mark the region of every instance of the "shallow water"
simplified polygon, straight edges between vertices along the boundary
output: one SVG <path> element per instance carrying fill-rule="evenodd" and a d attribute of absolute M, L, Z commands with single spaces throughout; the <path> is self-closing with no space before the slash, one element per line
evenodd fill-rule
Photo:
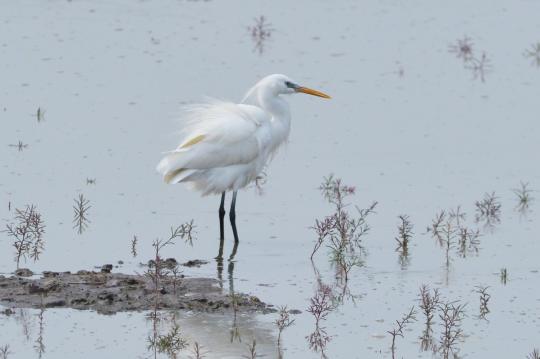
<path fill-rule="evenodd" d="M 0 107 L 2 157 L 0 183 L 2 227 L 13 217 L 13 209 L 34 203 L 46 222 L 46 251 L 38 263 L 26 263 L 33 270 L 76 270 L 124 260 L 116 270 L 129 273 L 142 271 L 138 264 L 152 257 L 152 240 L 168 235 L 169 227 L 194 218 L 198 237 L 193 247 L 179 243 L 164 253 L 182 260 L 197 258 L 211 260 L 211 264 L 185 273 L 218 277 L 218 268 L 212 260 L 218 249 L 217 197 L 200 197 L 181 186 L 165 186 L 153 170 L 162 152 L 175 146 L 175 119 L 182 104 L 200 100 L 206 95 L 237 101 L 259 77 L 279 71 L 333 96 L 331 102 L 299 95 L 290 99 L 293 121 L 290 141 L 270 166 L 262 197 L 253 187 L 239 194 L 237 213 L 241 242 L 231 275 L 223 269 L 224 289 L 250 293 L 267 302 L 302 310 L 295 323 L 284 332 L 284 358 L 314 358 L 321 355 L 310 351 L 305 337 L 312 332 L 314 320 L 306 310 L 318 283 L 309 257 L 316 237 L 310 225 L 333 210 L 316 190 L 325 175 L 333 172 L 357 189 L 352 201 L 363 208 L 378 200 L 377 213 L 368 219 L 372 231 L 363 239 L 367 252 L 364 267 L 352 270 L 348 288 L 357 300 L 347 300 L 323 323 L 332 339 L 326 351 L 329 358 L 389 358 L 390 338 L 386 332 L 415 303 L 421 283 L 437 287 L 445 298 L 467 302 L 463 342 L 458 343 L 460 357 L 524 357 L 540 342 L 540 311 L 537 201 L 525 216 L 516 211 L 515 189 L 522 180 L 540 189 L 540 170 L 533 160 L 540 149 L 537 101 L 540 72 L 523 53 L 539 40 L 537 18 L 540 5 L 530 2 L 454 2 L 444 5 L 423 1 L 406 5 L 396 1 L 370 2 L 275 1 L 271 2 L 209 1 L 15 1 L 1 5 L 0 65 L 3 85 Z M 141 312 L 106 317 L 88 311 L 46 310 L 44 358 L 73 351 L 73 357 L 148 357 L 145 341 L 152 327 Z M 483 233 L 479 255 L 463 259 L 455 255 L 448 272 L 444 267 L 444 253 L 425 231 L 437 211 L 461 205 L 474 229 L 474 202 L 494 190 L 502 204 L 501 223 Z M 256 337 L 260 354 L 276 358 L 274 315 L 247 318 L 241 323 L 242 342 L 229 346 L 231 317 L 180 314 L 179 322 L 190 341 L 197 340 L 216 357 L 247 355 L 246 344 Z M 9 342 L 14 359 L 36 356 L 36 311 L 27 311 L 34 321 L 29 341 L 25 339 L 16 320 L 0 315 L 0 346 Z M 465 35 L 472 38 L 475 53 L 485 51 L 492 65 L 483 83 L 447 48 Z M 409 266 L 402 270 L 394 247 L 399 214 L 408 214 L 414 226 Z M 419 351 L 422 323 L 414 323 L 397 342 L 398 357 L 432 357 Z M 90 202 L 88 229 L 80 236 L 72 227 L 72 201 L 82 192 Z M 261 55 L 255 49 L 248 28 L 263 14 L 274 30 Z M 9 238 L 0 235 L 0 272 L 10 273 L 15 267 Z M 489 321 L 475 319 L 480 301 L 474 287 L 490 286 Z M 325 282 L 334 283 L 334 274 L 323 248 L 316 258 L 316 267 Z M 130 240 L 138 236 L 138 256 L 131 259 Z M 502 267 L 508 269 L 508 283 L 503 286 L 498 275 Z M 226 253 L 232 249 L 232 236 L 227 226 Z M 38 106 L 46 111 L 39 123 L 35 116 Z M 20 151 L 12 146 L 20 141 L 28 145 Z"/>

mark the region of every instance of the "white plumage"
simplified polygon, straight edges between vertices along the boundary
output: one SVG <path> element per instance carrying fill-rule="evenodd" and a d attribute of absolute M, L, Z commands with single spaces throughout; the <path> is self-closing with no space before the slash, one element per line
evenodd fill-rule
<path fill-rule="evenodd" d="M 271 158 L 272 154 L 287 140 L 290 130 L 290 113 L 288 104 L 280 95 L 301 92 L 328 98 L 325 94 L 297 85 L 285 75 L 276 74 L 265 77 L 249 90 L 240 104 L 214 100 L 200 104 L 188 106 L 182 122 L 181 139 L 178 148 L 166 154 L 157 166 L 157 170 L 163 177 L 166 183 L 176 183 L 185 182 L 191 184 L 194 189 L 200 191 L 203 195 L 223 193 L 227 191 L 236 191 L 254 181 Z"/>

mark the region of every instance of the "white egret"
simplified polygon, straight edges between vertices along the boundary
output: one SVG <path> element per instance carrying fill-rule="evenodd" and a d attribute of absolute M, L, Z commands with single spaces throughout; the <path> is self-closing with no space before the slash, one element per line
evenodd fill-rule
<path fill-rule="evenodd" d="M 182 122 L 181 139 L 178 148 L 166 154 L 157 166 L 157 170 L 163 177 L 165 182 L 171 184 L 184 182 L 189 184 L 204 195 L 213 194 L 222 194 L 219 210 L 220 228 L 220 258 L 222 253 L 224 233 L 224 204 L 226 191 L 232 191 L 233 195 L 229 214 L 235 241 L 235 250 L 239 240 L 235 222 L 235 210 L 237 191 L 255 180 L 276 151 L 288 139 L 291 118 L 288 104 L 281 95 L 303 93 L 326 98 L 331 97 L 323 93 L 297 84 L 285 75 L 273 74 L 262 79 L 248 91 L 240 104 L 214 100 L 199 104 L 188 106 Z"/>

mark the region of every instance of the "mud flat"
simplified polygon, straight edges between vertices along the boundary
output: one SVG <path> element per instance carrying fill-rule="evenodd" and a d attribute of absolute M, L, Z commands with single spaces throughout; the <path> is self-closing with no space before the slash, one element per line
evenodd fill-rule
<path fill-rule="evenodd" d="M 33 278 L 16 275 L 8 277 L 0 275 L 0 305 L 10 308 L 70 308 L 84 310 L 94 310 L 101 313 L 110 314 L 122 311 L 142 311 L 154 309 L 157 295 L 160 309 L 173 309 L 209 312 L 226 312 L 233 306 L 233 299 L 220 288 L 218 280 L 210 278 L 185 277 L 174 280 L 168 278 L 163 280 L 157 294 L 151 279 L 143 275 L 131 275 L 104 271 L 98 272 L 82 270 L 76 273 L 64 272 L 44 272 L 41 278 Z M 241 312 L 253 312 L 266 313 L 275 311 L 271 306 L 262 302 L 256 297 L 243 294 L 238 294 L 234 296 L 236 311 Z"/>

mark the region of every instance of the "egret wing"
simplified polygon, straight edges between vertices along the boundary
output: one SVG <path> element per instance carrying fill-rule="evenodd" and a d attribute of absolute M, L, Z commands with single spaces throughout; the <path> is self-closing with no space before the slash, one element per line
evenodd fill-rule
<path fill-rule="evenodd" d="M 259 155 L 259 145 L 256 134 L 258 129 L 264 122 L 269 120 L 269 115 L 260 108 L 249 105 L 239 105 L 229 102 L 213 101 L 208 103 L 190 106 L 183 121 L 182 135 L 183 139 L 177 149 L 167 154 L 158 165 L 157 170 L 165 176 L 172 173 L 192 169 L 207 169 L 251 162 Z"/>

